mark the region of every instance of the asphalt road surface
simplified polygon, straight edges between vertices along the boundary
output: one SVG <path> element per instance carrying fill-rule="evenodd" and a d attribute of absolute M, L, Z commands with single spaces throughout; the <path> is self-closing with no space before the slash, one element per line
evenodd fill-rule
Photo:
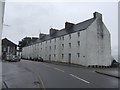
<path fill-rule="evenodd" d="M 26 60 L 22 60 L 21 62 L 4 62 L 3 65 L 3 81 L 6 81 L 8 78 L 12 80 L 9 80 L 6 82 L 10 84 L 7 86 L 12 86 L 12 87 L 16 86 L 20 88 L 20 87 L 24 87 L 25 88 L 30 86 L 28 85 L 32 86 L 30 83 L 35 82 L 35 81 L 40 83 L 41 84 L 43 88 L 118 88 L 118 79 L 113 77 L 108 76 L 99 74 L 95 72 L 92 69 L 83 67 L 77 67 L 66 65 L 59 65 L 51 63 L 39 62 L 30 61 Z M 14 82 L 12 82 L 14 79 L 14 75 L 13 73 L 12 78 L 9 77 L 13 70 L 15 73 L 20 75 L 21 73 L 19 72 L 22 69 L 28 70 L 24 72 L 22 73 L 27 73 L 27 77 L 24 77 L 24 75 L 16 81 Z M 24 82 L 23 86 L 18 84 L 19 85 L 14 85 L 15 82 L 20 82 L 19 80 L 22 80 L 23 84 Z M 39 88 L 39 86 L 36 86 L 34 84 L 33 87 Z M 14 69 L 14 70 L 11 68 L 19 68 L 18 72 L 18 69 Z M 8 73 L 9 70 L 10 73 Z M 32 73 L 32 74 L 30 73 L 31 71 Z M 27 72 L 28 71 L 28 74 Z M 6 74 L 7 73 L 7 76 Z"/>

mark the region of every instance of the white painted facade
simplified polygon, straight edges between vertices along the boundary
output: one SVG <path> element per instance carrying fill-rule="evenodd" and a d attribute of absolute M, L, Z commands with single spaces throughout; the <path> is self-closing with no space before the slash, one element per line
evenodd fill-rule
<path fill-rule="evenodd" d="M 102 21 L 102 15 L 99 13 L 95 13 L 94 17 L 95 19 L 85 30 L 79 31 L 72 33 L 59 37 L 55 38 L 42 42 L 27 46 L 23 48 L 22 52 L 22 56 L 23 58 L 32 59 L 36 58 L 41 57 L 45 60 L 43 61 L 49 61 L 62 62 L 69 63 L 78 64 L 86 66 L 93 65 L 110 66 L 111 64 L 111 45 L 110 34 L 108 30 Z M 72 29 L 79 29 L 79 27 L 75 27 Z"/>

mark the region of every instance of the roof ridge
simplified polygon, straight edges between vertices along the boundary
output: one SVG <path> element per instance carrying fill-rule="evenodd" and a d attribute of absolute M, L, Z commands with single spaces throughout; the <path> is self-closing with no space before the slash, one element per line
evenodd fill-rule
<path fill-rule="evenodd" d="M 1 39 L 3 40 L 1 41 L 6 40 L 11 43 L 17 46 L 17 44 L 13 43 L 13 42 L 6 38 L 3 38 L 5 39 Z"/>
<path fill-rule="evenodd" d="M 68 30 L 67 30 L 64 28 L 57 31 L 54 35 L 50 35 L 50 34 L 44 36 L 44 38 L 40 39 L 39 40 L 39 41 L 33 43 L 33 44 L 42 42 L 52 39 L 59 37 L 64 36 L 68 34 L 70 34 L 78 31 L 82 31 L 88 28 L 88 26 L 90 26 L 93 22 L 95 19 L 96 18 L 90 18 L 90 19 L 83 21 L 79 23 L 73 25 L 72 30 L 71 28 Z M 31 44 L 30 43 L 30 45 L 31 45 Z"/>
<path fill-rule="evenodd" d="M 86 20 L 85 20 L 76 24 L 74 25 L 76 25 L 87 22 L 88 21 L 95 19 L 96 18 L 91 18 Z"/>

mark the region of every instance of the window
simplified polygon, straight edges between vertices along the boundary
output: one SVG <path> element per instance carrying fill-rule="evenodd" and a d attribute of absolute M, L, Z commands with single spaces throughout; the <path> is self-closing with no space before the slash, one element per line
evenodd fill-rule
<path fill-rule="evenodd" d="M 42 41 L 41 44 L 42 46 Z"/>
<path fill-rule="evenodd" d="M 59 39 L 61 40 L 61 36 Z"/>
<path fill-rule="evenodd" d="M 46 43 L 47 45 L 47 40 Z"/>
<path fill-rule="evenodd" d="M 56 43 L 56 39 L 55 37 L 55 41 Z"/>
<path fill-rule="evenodd" d="M 64 58 L 64 54 L 62 54 L 62 60 Z"/>
<path fill-rule="evenodd" d="M 51 47 L 50 45 L 50 49 L 51 51 Z"/>
<path fill-rule="evenodd" d="M 78 59 L 80 57 L 80 53 L 77 53 Z"/>
<path fill-rule="evenodd" d="M 7 50 L 4 46 L 3 51 L 7 51 Z"/>
<path fill-rule="evenodd" d="M 64 49 L 64 44 L 62 44 L 62 49 Z"/>
<path fill-rule="evenodd" d="M 69 39 L 71 39 L 71 33 L 69 36 Z"/>
<path fill-rule="evenodd" d="M 62 38 L 64 41 L 64 36 Z"/>
<path fill-rule="evenodd" d="M 42 48 L 41 49 L 42 51 Z"/>
<path fill-rule="evenodd" d="M 70 65 L 71 61 L 71 53 L 69 53 L 68 56 L 68 62 Z"/>
<path fill-rule="evenodd" d="M 56 57 L 56 54 L 54 54 L 54 57 Z"/>
<path fill-rule="evenodd" d="M 80 32 L 78 32 L 78 37 L 80 37 Z"/>
<path fill-rule="evenodd" d="M 55 51 L 56 49 L 56 44 L 54 47 Z"/>
<path fill-rule="evenodd" d="M 47 51 L 47 46 L 46 49 Z"/>
<path fill-rule="evenodd" d="M 50 42 L 51 44 L 51 39 Z"/>
<path fill-rule="evenodd" d="M 71 43 L 69 43 L 69 48 L 71 48 Z"/>
<path fill-rule="evenodd" d="M 80 45 L 80 41 L 78 41 L 78 48 Z"/>

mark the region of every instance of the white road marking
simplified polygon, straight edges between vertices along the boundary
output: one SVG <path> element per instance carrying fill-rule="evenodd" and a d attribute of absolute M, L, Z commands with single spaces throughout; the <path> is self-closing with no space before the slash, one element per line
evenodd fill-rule
<path fill-rule="evenodd" d="M 73 77 L 74 77 L 86 83 L 91 83 L 87 81 L 74 75 L 72 74 L 68 74 L 71 75 Z"/>
<path fill-rule="evenodd" d="M 57 68 L 53 68 L 59 71 L 64 72 L 63 70 Z"/>
<path fill-rule="evenodd" d="M 94 72 L 96 71 L 91 71 Z"/>

